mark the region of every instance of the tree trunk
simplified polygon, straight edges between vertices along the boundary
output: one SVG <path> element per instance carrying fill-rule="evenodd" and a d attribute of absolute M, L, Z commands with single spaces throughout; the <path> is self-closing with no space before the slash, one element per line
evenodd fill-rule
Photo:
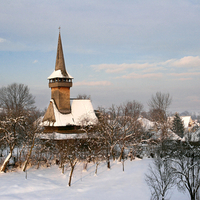
<path fill-rule="evenodd" d="M 68 186 L 71 186 L 71 182 L 74 169 L 76 164 L 78 160 L 76 159 L 72 162 L 70 162 L 71 169 L 70 173 L 69 178 Z"/>
<path fill-rule="evenodd" d="M 97 160 L 96 164 L 95 175 L 97 175 L 97 173 L 99 162 Z"/>
<path fill-rule="evenodd" d="M 107 168 L 110 169 L 111 168 L 110 163 L 110 158 L 109 160 L 110 156 L 108 156 L 107 159 Z"/>
<path fill-rule="evenodd" d="M 191 194 L 191 200 L 196 200 L 195 195 L 196 194 Z"/>
<path fill-rule="evenodd" d="M 39 169 L 41 157 L 40 151 L 38 154 L 38 164 L 36 169 Z"/>
<path fill-rule="evenodd" d="M 34 141 L 33 139 L 33 143 L 30 150 L 26 160 L 24 164 L 22 172 L 23 170 L 25 173 L 28 163 L 28 162 L 31 156 L 34 145 Z"/>
<path fill-rule="evenodd" d="M 113 161 L 115 161 L 115 153 L 112 148 L 112 152 L 111 150 L 112 154 Z"/>
<path fill-rule="evenodd" d="M 71 166 L 71 169 L 69 179 L 68 186 L 71 186 L 72 175 L 74 170 L 74 167 L 76 166 Z"/>
<path fill-rule="evenodd" d="M 62 167 L 62 174 L 64 174 L 64 164 Z"/>
<path fill-rule="evenodd" d="M 8 156 L 6 158 L 1 168 L 1 172 L 4 172 L 5 174 L 7 165 L 8 164 L 10 159 L 12 156 L 12 152 L 10 152 Z"/>
<path fill-rule="evenodd" d="M 118 160 L 120 163 L 123 157 L 124 149 L 124 148 L 125 147 L 122 147 L 119 159 Z"/>
<path fill-rule="evenodd" d="M 38 164 L 36 169 L 39 169 L 40 164 L 40 160 L 38 160 Z"/>
<path fill-rule="evenodd" d="M 84 164 L 83 171 L 87 171 L 87 167 L 88 163 L 87 160 Z"/>

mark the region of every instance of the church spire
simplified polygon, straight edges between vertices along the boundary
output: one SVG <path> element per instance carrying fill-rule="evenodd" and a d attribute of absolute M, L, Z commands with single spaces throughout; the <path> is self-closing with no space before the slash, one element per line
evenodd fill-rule
<path fill-rule="evenodd" d="M 70 101 L 70 89 L 72 86 L 72 81 L 73 77 L 66 71 L 64 57 L 62 46 L 60 31 L 59 30 L 58 44 L 57 48 L 57 52 L 55 68 L 54 72 L 48 77 L 49 82 L 49 86 L 51 89 L 51 97 L 52 101 L 54 101 L 56 106 L 59 111 L 60 112 L 66 114 L 71 112 Z M 52 106 L 50 106 L 47 113 L 52 113 L 50 114 L 52 115 L 48 114 L 48 119 L 54 120 L 53 119 L 54 114 L 52 112 Z M 47 119 L 47 117 L 44 118 Z"/>
<path fill-rule="evenodd" d="M 58 39 L 57 54 L 55 67 L 55 71 L 60 70 L 61 70 L 62 75 L 64 76 L 68 75 L 67 74 L 65 66 L 64 56 L 62 46 L 60 31 L 60 27 L 59 30 L 59 35 Z"/>

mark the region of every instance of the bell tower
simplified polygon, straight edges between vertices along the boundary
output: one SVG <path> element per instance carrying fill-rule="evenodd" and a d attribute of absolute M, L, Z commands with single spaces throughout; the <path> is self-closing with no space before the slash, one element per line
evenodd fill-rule
<path fill-rule="evenodd" d="M 70 103 L 70 87 L 72 87 L 72 81 L 73 77 L 70 76 L 66 70 L 62 46 L 60 30 L 59 32 L 58 43 L 57 50 L 57 54 L 56 58 L 55 69 L 53 73 L 48 77 L 49 83 L 49 88 L 51 88 L 51 99 L 53 99 L 57 108 L 58 109 L 60 113 L 67 114 L 71 112 Z"/>
<path fill-rule="evenodd" d="M 44 135 L 49 134 L 49 136 L 56 140 L 68 140 L 69 138 L 73 138 L 75 133 L 79 135 L 80 134 L 82 139 L 85 134 L 81 128 L 80 124 L 86 117 L 88 121 L 89 119 L 89 124 L 94 124 L 97 122 L 97 118 L 95 114 L 90 99 L 73 99 L 70 105 L 70 88 L 72 87 L 72 83 L 73 77 L 66 71 L 63 51 L 62 46 L 60 30 L 59 32 L 57 50 L 55 69 L 52 74 L 48 77 L 49 83 L 49 88 L 51 88 L 51 99 L 48 107 L 42 121 L 44 128 Z M 49 139 L 49 137 L 43 136 L 41 137 Z M 65 134 L 74 134 L 72 135 L 65 136 Z"/>

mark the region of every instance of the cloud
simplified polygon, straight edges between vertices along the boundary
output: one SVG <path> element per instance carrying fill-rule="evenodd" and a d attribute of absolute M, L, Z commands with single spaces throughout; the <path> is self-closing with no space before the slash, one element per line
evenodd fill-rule
<path fill-rule="evenodd" d="M 193 79 L 191 78 L 179 78 L 178 80 L 184 81 L 191 80 Z"/>
<path fill-rule="evenodd" d="M 154 66 L 154 64 L 144 63 L 142 64 L 138 63 L 126 64 L 128 63 L 125 63 L 121 64 L 105 64 L 95 65 L 91 65 L 91 67 L 97 71 L 105 70 L 106 73 L 117 73 L 122 72 L 128 69 L 145 69 L 150 68 Z"/>
<path fill-rule="evenodd" d="M 107 86 L 112 84 L 108 81 L 93 81 L 91 82 L 83 81 L 81 82 L 77 82 L 73 84 L 76 86 L 84 86 L 82 85 L 89 86 Z"/>
<path fill-rule="evenodd" d="M 164 75 L 179 77 L 178 81 L 179 80 L 191 80 L 192 75 L 193 76 L 200 75 L 199 66 L 200 68 L 200 57 L 198 56 L 187 56 L 180 59 L 170 59 L 165 61 L 150 63 L 135 63 L 129 64 L 125 63 L 121 64 L 107 64 L 91 65 L 90 67 L 94 69 L 96 72 L 103 71 L 108 74 L 113 74 L 122 73 L 121 77 L 115 77 L 118 78 L 122 78 L 126 79 L 137 78 L 135 79 L 142 78 L 160 78 Z M 180 70 L 181 68 L 182 72 L 180 74 Z"/>
<path fill-rule="evenodd" d="M 178 77 L 183 76 L 193 76 L 200 75 L 200 72 L 190 72 L 186 73 L 170 73 L 170 75 Z"/>
<path fill-rule="evenodd" d="M 0 43 L 6 42 L 7 40 L 3 38 L 0 38 Z"/>
<path fill-rule="evenodd" d="M 162 78 L 163 74 L 161 73 L 156 73 L 142 74 L 130 73 L 132 74 L 122 76 L 122 78 L 129 79 L 133 79 L 131 78 L 135 79 L 148 78 L 158 79 L 156 78 Z"/>
<path fill-rule="evenodd" d="M 177 68 L 184 67 L 184 68 L 187 67 L 193 68 L 200 67 L 200 58 L 199 56 L 193 57 L 195 56 L 187 56 L 180 59 L 170 59 L 162 62 L 146 63 L 135 63 L 129 64 L 125 63 L 121 64 L 105 64 L 93 65 L 89 66 L 92 67 L 95 71 L 99 71 L 103 70 L 107 73 L 117 73 L 126 71 L 128 69 L 139 70 L 143 70 L 144 72 L 151 71 L 163 70 L 167 68 L 168 67 L 179 67 Z"/>
<path fill-rule="evenodd" d="M 189 101 L 196 102 L 200 103 L 200 98 L 198 96 L 192 95 L 194 96 L 188 96 L 187 98 Z"/>
<path fill-rule="evenodd" d="M 170 64 L 173 66 L 178 67 L 191 67 L 195 68 L 196 67 L 200 67 L 200 57 L 198 56 L 195 57 L 191 56 L 186 56 L 188 57 L 184 57 L 180 59 L 176 60 Z"/>
<path fill-rule="evenodd" d="M 34 60 L 33 63 L 34 64 L 38 62 L 38 60 Z"/>

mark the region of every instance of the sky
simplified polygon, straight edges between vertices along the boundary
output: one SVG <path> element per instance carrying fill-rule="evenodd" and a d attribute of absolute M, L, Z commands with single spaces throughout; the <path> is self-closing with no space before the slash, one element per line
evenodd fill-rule
<path fill-rule="evenodd" d="M 192 111 L 200 111 L 200 0 L 76 0 L 0 0 L 0 1 L 0 87 L 15 83 L 22 83 L 29 86 L 31 92 L 35 97 L 37 107 L 43 109 L 49 105 L 51 91 L 48 87 L 48 77 L 55 69 L 56 52 L 58 39 L 59 27 L 61 27 L 61 35 L 66 67 L 69 74 L 74 77 L 70 97 L 75 98 L 78 94 L 86 94 L 91 96 L 93 106 L 96 110 L 100 106 L 109 107 L 113 104 L 118 105 L 125 102 L 135 100 L 143 104 L 145 109 L 148 110 L 148 102 L 156 92 L 169 93 L 172 98 L 171 111 L 175 112 Z"/>

